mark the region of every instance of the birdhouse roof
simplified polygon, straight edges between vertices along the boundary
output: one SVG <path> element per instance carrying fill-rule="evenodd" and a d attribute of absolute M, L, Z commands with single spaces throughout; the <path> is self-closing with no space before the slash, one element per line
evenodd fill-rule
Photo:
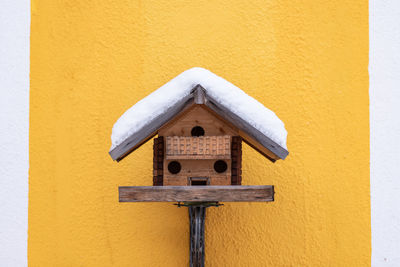
<path fill-rule="evenodd" d="M 283 123 L 274 113 L 259 102 L 231 83 L 209 71 L 202 68 L 191 68 L 176 77 L 152 93 L 135 104 L 122 115 L 113 126 L 111 139 L 112 143 L 110 154 L 113 159 L 118 161 L 156 135 L 158 130 L 164 125 L 190 105 L 202 104 L 239 129 L 239 133 L 246 142 L 273 161 L 286 158 L 288 154 L 286 143 L 287 133 Z"/>

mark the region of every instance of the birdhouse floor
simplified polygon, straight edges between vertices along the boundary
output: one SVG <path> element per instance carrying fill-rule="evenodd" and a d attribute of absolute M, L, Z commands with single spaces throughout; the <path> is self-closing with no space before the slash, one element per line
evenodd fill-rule
<path fill-rule="evenodd" d="M 271 185 L 249 186 L 229 185 L 231 186 L 129 186 L 119 187 L 119 201 L 122 202 L 268 202 L 274 200 L 274 187 Z"/>

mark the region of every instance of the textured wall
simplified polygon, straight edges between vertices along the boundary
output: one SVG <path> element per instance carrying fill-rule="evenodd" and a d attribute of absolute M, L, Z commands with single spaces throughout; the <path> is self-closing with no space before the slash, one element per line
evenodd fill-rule
<path fill-rule="evenodd" d="M 31 73 L 29 241 L 28 258 L 31 266 L 183 266 L 188 262 L 188 217 L 186 209 L 167 204 L 152 204 L 118 203 L 117 186 L 122 185 L 151 185 L 152 154 L 150 142 L 120 163 L 112 162 L 109 154 L 111 126 L 127 108 L 181 72 L 193 66 L 205 67 L 235 84 L 276 112 L 286 124 L 290 154 L 287 160 L 272 164 L 247 146 L 244 150 L 243 184 L 272 184 L 276 186 L 276 201 L 272 203 L 228 204 L 222 207 L 209 209 L 206 225 L 206 266 L 368 266 L 370 261 L 369 134 L 368 111 L 368 0 L 354 1 L 212 1 L 43 1 L 33 0 L 32 5 Z"/>
<path fill-rule="evenodd" d="M 28 0 L 1 0 L 0 5 L 0 152 L 0 266 L 24 266 L 27 262 L 28 192 L 28 165 L 29 107 L 29 40 L 30 6 Z"/>
<path fill-rule="evenodd" d="M 373 0 L 370 4 L 370 96 L 371 105 L 370 109 L 371 135 L 371 204 L 372 216 L 371 220 L 372 232 L 372 266 L 400 266 L 399 246 L 400 242 L 400 178 L 400 167 L 399 163 L 400 155 L 400 92 L 399 88 L 400 80 L 400 2 L 396 0 L 383 1 Z"/>

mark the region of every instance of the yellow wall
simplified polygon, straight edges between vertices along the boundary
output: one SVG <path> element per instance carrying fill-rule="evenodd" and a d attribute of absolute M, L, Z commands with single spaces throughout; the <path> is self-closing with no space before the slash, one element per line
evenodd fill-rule
<path fill-rule="evenodd" d="M 174 0 L 122 1 L 32 0 L 31 61 L 29 234 L 29 266 L 186 266 L 188 259 L 188 217 L 186 208 L 178 208 L 170 204 L 154 204 L 118 203 L 118 185 L 151 185 L 152 151 L 150 142 L 120 163 L 113 162 L 108 154 L 112 125 L 126 109 L 181 72 L 193 66 L 205 67 L 235 84 L 276 112 L 286 125 L 290 155 L 286 160 L 272 164 L 246 145 L 244 149 L 243 184 L 272 184 L 276 186 L 276 201 L 272 203 L 256 203 L 228 204 L 222 207 L 208 209 L 206 228 L 206 266 L 368 266 L 370 262 L 369 134 L 368 111 L 368 1 L 277 0 L 261 1 L 182 1 Z"/>

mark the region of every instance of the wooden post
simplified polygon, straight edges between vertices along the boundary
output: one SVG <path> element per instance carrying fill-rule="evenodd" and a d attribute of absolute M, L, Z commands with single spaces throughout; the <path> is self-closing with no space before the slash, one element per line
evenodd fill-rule
<path fill-rule="evenodd" d="M 204 267 L 205 245 L 204 234 L 204 230 L 206 211 L 207 207 L 200 205 L 194 205 L 188 207 L 189 214 L 190 228 L 190 267 Z"/>
<path fill-rule="evenodd" d="M 211 207 L 218 207 L 224 204 L 217 202 L 178 202 L 177 206 L 179 207 L 184 206 L 188 207 L 190 228 L 190 241 L 189 239 L 190 247 L 190 252 L 189 256 L 190 258 L 189 267 L 204 267 L 205 249 L 205 226 L 206 208 Z"/>

